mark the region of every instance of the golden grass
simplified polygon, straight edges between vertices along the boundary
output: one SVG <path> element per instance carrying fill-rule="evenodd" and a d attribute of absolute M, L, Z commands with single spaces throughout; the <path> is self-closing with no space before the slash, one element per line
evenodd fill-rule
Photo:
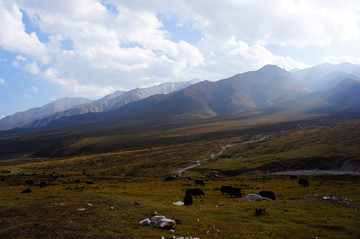
<path fill-rule="evenodd" d="M 194 187 L 193 182 L 182 179 L 164 183 L 161 178 L 101 177 L 80 175 L 67 175 L 54 181 L 50 186 L 41 189 L 37 186 L 31 186 L 34 192 L 27 194 L 20 193 L 25 187 L 23 180 L 34 177 L 30 175 L 18 176 L 14 175 L 6 176 L 6 181 L 0 184 L 0 235 L 12 238 L 89 238 L 160 238 L 160 236 L 170 236 L 169 231 L 151 227 L 139 227 L 137 222 L 149 216 L 155 211 L 167 217 L 181 221 L 175 229 L 177 236 L 196 236 L 202 238 L 286 238 L 358 238 L 360 234 L 360 212 L 355 207 L 359 207 L 360 199 L 360 176 L 314 176 L 310 178 L 310 187 L 306 188 L 297 185 L 297 180 L 290 180 L 285 176 L 266 176 L 265 180 L 261 175 L 255 176 L 245 176 L 206 181 L 206 185 L 203 189 L 206 195 L 202 198 L 194 198 L 193 206 L 177 206 L 172 203 L 183 199 L 184 189 Z M 223 185 L 230 185 L 242 188 L 243 193 L 257 193 L 261 190 L 273 190 L 279 198 L 275 201 L 241 202 L 239 198 L 232 198 L 221 194 L 218 189 Z M 345 197 L 352 201 L 351 207 L 315 195 Z M 255 208 L 266 208 L 268 213 L 264 216 L 253 216 Z M 48 175 L 38 175 L 37 181 L 48 179 Z M 83 183 L 91 178 L 95 183 L 90 185 Z M 75 184 L 74 179 L 80 179 L 82 183 Z M 78 208 L 86 208 L 80 212 Z"/>

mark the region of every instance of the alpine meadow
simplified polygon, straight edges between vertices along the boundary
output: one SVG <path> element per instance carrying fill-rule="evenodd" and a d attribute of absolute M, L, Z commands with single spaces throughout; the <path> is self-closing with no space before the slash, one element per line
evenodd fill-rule
<path fill-rule="evenodd" d="M 360 238 L 360 48 L 359 5 L 356 0 L 342 1 L 279 0 L 261 1 L 160 1 L 84 0 L 79 1 L 39 0 L 0 0 L 0 239 L 74 238 L 215 239 L 225 238 L 262 239 L 279 238 L 283 239 Z"/>

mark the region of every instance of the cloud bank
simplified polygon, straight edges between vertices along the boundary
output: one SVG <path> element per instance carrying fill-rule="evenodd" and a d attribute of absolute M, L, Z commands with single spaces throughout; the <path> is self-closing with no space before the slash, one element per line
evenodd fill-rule
<path fill-rule="evenodd" d="M 4 49 L 19 54 L 14 60 L 23 70 L 60 86 L 65 90 L 81 96 L 99 96 L 110 93 L 118 89 L 126 90 L 132 88 L 160 82 L 188 80 L 195 78 L 203 78 L 215 80 L 248 70 L 254 70 L 266 64 L 276 64 L 286 69 L 303 68 L 307 65 L 288 56 L 275 55 L 266 47 L 271 44 L 301 48 L 334 44 L 350 40 L 359 39 L 359 3 L 355 0 L 342 1 L 338 0 L 329 1 L 323 0 L 314 1 L 276 0 L 257 1 L 233 0 L 216 1 L 212 0 L 189 1 L 161 0 L 134 0 L 130 1 L 114 0 L 37 0 L 14 0 L 12 1 L 0 1 L 0 46 Z M 181 30 L 187 34 L 198 33 L 199 39 L 191 43 L 183 39 L 174 39 L 173 34 Z M 165 21 L 174 18 L 173 26 L 169 27 Z"/>

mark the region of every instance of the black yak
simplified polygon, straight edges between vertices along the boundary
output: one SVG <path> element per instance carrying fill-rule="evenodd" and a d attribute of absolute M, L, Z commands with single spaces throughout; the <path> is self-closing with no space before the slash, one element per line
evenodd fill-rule
<path fill-rule="evenodd" d="M 234 187 L 230 186 L 222 186 L 220 190 L 220 191 L 223 195 L 226 194 L 230 194 L 230 190 Z"/>
<path fill-rule="evenodd" d="M 202 180 L 196 180 L 194 181 L 196 186 L 198 185 L 203 186 L 205 186 L 205 182 Z"/>
<path fill-rule="evenodd" d="M 205 196 L 205 194 L 202 190 L 197 188 L 198 189 L 187 189 L 185 192 L 186 195 L 191 195 L 196 197 L 198 196 L 202 197 L 200 196 L 203 195 Z"/>
<path fill-rule="evenodd" d="M 193 203 L 192 196 L 190 194 L 186 194 L 184 197 L 184 205 L 192 205 Z"/>
<path fill-rule="evenodd" d="M 276 198 L 275 194 L 271 191 L 260 191 L 259 194 L 260 196 L 268 198 L 272 200 L 276 200 Z"/>
<path fill-rule="evenodd" d="M 232 197 L 234 196 L 235 197 L 242 197 L 241 189 L 239 188 L 231 188 L 229 193 L 231 198 Z"/>
<path fill-rule="evenodd" d="M 307 187 L 309 186 L 309 183 L 307 179 L 299 179 L 298 184 L 302 186 Z"/>
<path fill-rule="evenodd" d="M 24 190 L 23 189 L 22 193 L 31 193 L 33 191 L 29 188 L 28 188 Z"/>
<path fill-rule="evenodd" d="M 164 181 L 171 181 L 175 180 L 175 177 L 171 176 L 169 176 L 165 178 Z"/>

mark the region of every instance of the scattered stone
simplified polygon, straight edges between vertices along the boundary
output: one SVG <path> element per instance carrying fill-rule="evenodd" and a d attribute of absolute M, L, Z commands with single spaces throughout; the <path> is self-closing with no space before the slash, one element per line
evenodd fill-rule
<path fill-rule="evenodd" d="M 162 219 L 165 219 L 165 216 L 153 216 L 151 219 L 151 224 L 152 222 L 155 226 L 159 226 L 158 225 Z"/>
<path fill-rule="evenodd" d="M 161 219 L 158 225 L 159 228 L 170 229 L 174 229 L 176 226 L 176 222 L 174 220 L 170 219 L 163 218 L 165 219 Z"/>
<path fill-rule="evenodd" d="M 85 211 L 87 209 L 83 208 L 80 208 L 76 210 L 82 211 Z"/>
<path fill-rule="evenodd" d="M 181 206 L 184 205 L 184 202 L 180 201 L 176 201 L 178 202 L 173 202 L 174 206 L 175 205 Z"/>
<path fill-rule="evenodd" d="M 143 226 L 147 226 L 151 224 L 151 222 L 149 218 L 147 218 L 139 222 L 139 225 Z"/>
<path fill-rule="evenodd" d="M 256 194 L 248 194 L 245 198 L 240 201 L 247 202 L 252 202 L 256 201 L 269 200 L 271 201 L 271 199 L 264 197 L 261 196 Z"/>
<path fill-rule="evenodd" d="M 92 207 L 93 205 L 91 203 L 87 203 L 87 205 Z"/>

